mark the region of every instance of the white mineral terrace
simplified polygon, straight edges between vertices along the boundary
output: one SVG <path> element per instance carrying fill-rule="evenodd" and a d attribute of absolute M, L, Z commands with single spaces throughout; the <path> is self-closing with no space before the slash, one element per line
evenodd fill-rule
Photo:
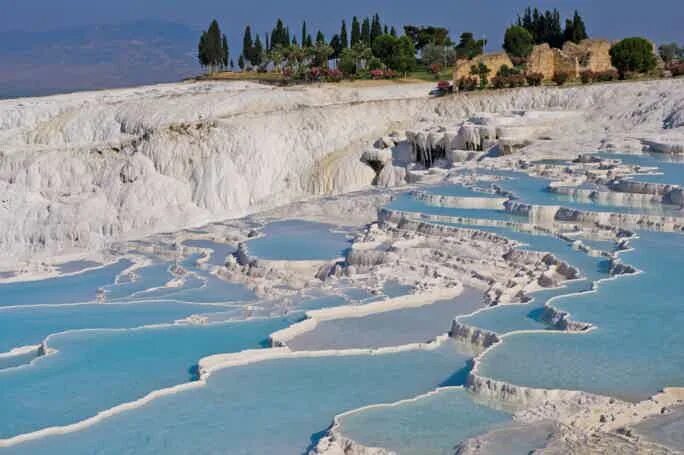
<path fill-rule="evenodd" d="M 535 326 L 498 331 L 467 322 L 487 310 L 523 308 L 536 293 L 554 291 L 586 279 L 589 287 L 562 297 L 595 293 L 607 283 L 647 275 L 627 259 L 641 231 L 666 235 L 684 232 L 683 189 L 677 182 L 640 181 L 658 175 L 658 170 L 592 154 L 600 151 L 675 157 L 684 154 L 684 79 L 553 88 L 543 87 L 493 91 L 427 99 L 430 84 L 277 88 L 248 83 L 184 83 L 0 102 L 0 280 L 11 282 L 60 276 L 59 263 L 84 261 L 84 270 L 130 258 L 115 279 L 134 288 L 151 266 L 163 264 L 152 286 L 135 290 L 125 300 L 130 306 L 183 292 L 176 303 L 198 297 L 188 284 L 198 280 L 200 292 L 212 292 L 212 284 L 237 286 L 250 296 L 228 302 L 198 299 L 194 304 L 216 305 L 220 310 L 185 314 L 163 324 L 143 323 L 135 329 L 158 327 L 211 327 L 215 323 L 294 318 L 269 333 L 269 346 L 222 351 L 196 359 L 197 379 L 164 387 L 75 419 L 0 438 L 0 448 L 11 450 L 79 434 L 185 393 L 201 390 L 227 370 L 277 362 L 435 352 L 451 342 L 468 354 L 469 370 L 457 387 L 441 386 L 422 395 L 339 412 L 320 424 L 324 437 L 301 442 L 312 454 L 363 455 L 395 453 L 387 447 L 366 447 L 345 433 L 344 418 L 368 409 L 416 402 L 445 390 L 458 390 L 474 401 L 512 414 L 511 425 L 452 443 L 457 454 L 482 454 L 529 430 L 542 428 L 549 435 L 540 453 L 676 453 L 676 449 L 658 439 L 658 421 L 684 400 L 683 384 L 673 384 L 650 398 L 631 401 L 588 391 L 525 386 L 487 376 L 484 359 L 522 334 L 583 338 L 603 329 L 551 297 L 540 306 Z M 446 319 L 430 338 L 378 347 L 317 348 L 314 335 L 308 350 L 297 349 L 293 341 L 336 323 L 360 323 L 404 311 L 421 318 L 445 301 L 456 301 L 467 291 L 478 298 L 475 307 Z M 339 235 L 328 258 L 262 259 L 249 246 L 264 237 L 269 224 L 286 219 L 332 224 Z M 60 355 L 47 344 L 70 330 L 0 351 L 0 372 L 22 371 Z M 542 236 L 563 243 L 582 262 L 605 268 L 587 272 L 557 251 L 526 248 L 513 234 Z M 529 189 L 545 196 L 531 203 L 505 185 L 514 171 L 531 179 Z M 340 297 L 339 306 L 299 308 L 310 296 Z M 109 287 L 98 284 L 97 303 L 112 303 Z M 634 434 L 642 424 L 648 426 L 648 438 Z M 64 308 L 82 303 L 78 296 L 64 302 Z M 314 239 L 300 249 L 316 251 Z M 0 310 L 21 311 L 21 303 Z"/>

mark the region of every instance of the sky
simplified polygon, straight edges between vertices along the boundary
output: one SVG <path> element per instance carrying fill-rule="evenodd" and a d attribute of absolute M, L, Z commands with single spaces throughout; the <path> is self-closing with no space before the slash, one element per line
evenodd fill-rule
<path fill-rule="evenodd" d="M 281 17 L 297 31 L 303 18 L 308 21 L 310 30 L 322 29 L 328 37 L 338 30 L 340 19 L 379 13 L 384 22 L 398 26 L 408 23 L 447 26 L 455 37 L 463 31 L 473 31 L 477 37 L 487 36 L 493 50 L 500 47 L 504 29 L 526 5 L 535 6 L 541 9 L 557 7 L 565 17 L 577 8 L 584 17 L 592 36 L 610 38 L 638 35 L 646 36 L 659 43 L 673 41 L 684 42 L 684 0 L 564 0 L 560 1 L 540 0 L 472 0 L 468 2 L 461 0 L 259 0 L 253 1 L 215 0 L 0 0 L 0 31 L 16 30 L 41 31 L 84 25 L 121 23 L 143 19 L 153 19 L 177 22 L 197 28 L 206 27 L 214 16 L 219 20 L 234 49 L 240 49 L 243 27 L 248 23 L 262 33 L 270 30 L 276 18 Z"/>

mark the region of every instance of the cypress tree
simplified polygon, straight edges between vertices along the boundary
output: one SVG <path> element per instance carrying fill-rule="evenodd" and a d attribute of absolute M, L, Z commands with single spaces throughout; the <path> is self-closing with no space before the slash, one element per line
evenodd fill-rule
<path fill-rule="evenodd" d="M 390 35 L 394 37 L 397 37 L 397 32 L 394 26 L 392 26 L 390 30 Z"/>
<path fill-rule="evenodd" d="M 239 56 L 238 65 L 241 70 L 244 70 L 245 66 L 245 60 L 244 55 L 241 55 Z"/>
<path fill-rule="evenodd" d="M 316 44 L 324 44 L 325 42 L 325 37 L 323 33 L 319 30 L 317 33 L 316 38 Z"/>
<path fill-rule="evenodd" d="M 379 14 L 376 13 L 374 17 L 373 18 L 371 27 L 370 32 L 370 39 L 369 43 L 372 45 L 376 38 L 383 34 L 383 32 Z"/>
<path fill-rule="evenodd" d="M 270 44 L 270 41 L 269 34 L 267 33 L 264 34 L 265 38 L 265 44 L 266 50 L 270 51 L 272 48 Z"/>
<path fill-rule="evenodd" d="M 370 46 L 371 42 L 371 31 L 370 20 L 369 18 L 365 18 L 362 24 L 361 31 L 361 40 L 368 46 Z"/>
<path fill-rule="evenodd" d="M 259 35 L 257 35 L 256 40 L 254 46 L 254 53 L 253 58 L 251 61 L 252 65 L 259 65 L 262 63 L 263 57 L 263 51 L 264 51 L 262 42 Z"/>
<path fill-rule="evenodd" d="M 349 46 L 346 23 L 343 19 L 342 22 L 340 34 L 340 42 L 343 49 L 348 48 Z"/>
<path fill-rule="evenodd" d="M 332 49 L 333 49 L 333 53 L 330 58 L 338 59 L 343 49 L 340 37 L 337 33 L 331 39 L 330 43 L 329 44 Z"/>
<path fill-rule="evenodd" d="M 301 41 L 304 45 L 306 43 L 308 34 L 307 31 L 307 26 L 306 21 L 303 21 L 301 35 Z"/>
<path fill-rule="evenodd" d="M 573 20 L 573 40 L 576 44 L 583 40 L 588 38 L 588 34 L 586 30 L 586 27 L 582 18 L 579 14 L 577 10 L 575 10 Z"/>
<path fill-rule="evenodd" d="M 203 68 L 208 66 L 209 62 L 207 52 L 207 36 L 206 32 L 202 32 L 198 45 L 198 60 L 200 64 Z"/>
<path fill-rule="evenodd" d="M 389 30 L 387 25 L 386 24 L 384 25 L 383 34 L 389 34 Z"/>
<path fill-rule="evenodd" d="M 247 25 L 244 32 L 243 39 L 243 54 L 242 52 L 243 59 L 243 63 L 240 67 L 244 70 L 244 60 L 251 61 L 253 53 L 253 45 L 254 47 L 251 31 L 251 26 Z"/>
<path fill-rule="evenodd" d="M 225 69 L 226 68 L 228 67 L 229 57 L 229 48 L 227 40 L 225 33 L 222 37 L 222 65 Z"/>
<path fill-rule="evenodd" d="M 356 16 L 354 16 L 352 20 L 351 31 L 351 38 L 350 47 L 352 47 L 356 44 L 360 42 L 362 39 L 361 34 L 361 30 L 360 25 Z"/>

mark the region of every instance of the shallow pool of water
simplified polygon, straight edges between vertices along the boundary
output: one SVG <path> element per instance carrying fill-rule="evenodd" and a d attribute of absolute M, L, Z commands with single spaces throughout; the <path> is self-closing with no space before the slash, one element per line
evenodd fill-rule
<path fill-rule="evenodd" d="M 412 351 L 394 354 L 320 357 L 267 361 L 218 371 L 210 375 L 207 386 L 160 398 L 141 408 L 114 416 L 77 433 L 48 437 L 10 448 L 15 454 L 90 453 L 108 454 L 145 453 L 185 454 L 189 453 L 282 454 L 300 454 L 317 441 L 336 414 L 370 404 L 395 401 L 424 393 L 440 385 L 452 385 L 452 376 L 464 367 L 465 359 L 450 342 L 438 349 L 430 351 Z"/>
<path fill-rule="evenodd" d="M 289 220 L 270 223 L 263 228 L 263 237 L 252 239 L 247 242 L 250 254 L 255 257 L 268 260 L 323 260 L 341 257 L 346 249 L 350 246 L 349 240 L 345 234 L 333 232 L 335 227 L 327 224 L 296 220 Z"/>
<path fill-rule="evenodd" d="M 261 347 L 270 333 L 285 327 L 293 321 L 287 319 L 264 320 L 203 326 L 172 326 L 122 330 L 90 330 L 70 332 L 50 337 L 47 344 L 58 352 L 39 359 L 30 365 L 16 369 L 0 371 L 0 398 L 4 411 L 0 416 L 0 437 L 4 438 L 49 427 L 70 424 L 95 415 L 118 404 L 136 400 L 153 391 L 197 379 L 195 365 L 200 358 L 213 354 Z"/>
<path fill-rule="evenodd" d="M 381 447 L 390 449 L 401 455 L 449 455 L 454 453 L 454 446 L 458 443 L 512 421 L 509 414 L 475 403 L 468 392 L 461 388 L 449 388 L 414 400 L 370 408 L 344 416 L 340 421 L 342 434 L 368 447 Z"/>

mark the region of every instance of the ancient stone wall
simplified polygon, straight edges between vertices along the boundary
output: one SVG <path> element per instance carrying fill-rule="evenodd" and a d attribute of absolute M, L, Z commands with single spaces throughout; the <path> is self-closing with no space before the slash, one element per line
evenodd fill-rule
<path fill-rule="evenodd" d="M 498 53 L 484 54 L 476 57 L 470 60 L 461 60 L 457 61 L 454 72 L 453 77 L 455 81 L 463 77 L 467 77 L 471 76 L 470 71 L 473 65 L 477 66 L 480 63 L 484 63 L 490 70 L 488 77 L 490 81 L 494 78 L 501 67 L 505 65 L 511 68 L 514 66 L 507 54 L 503 51 Z"/>

